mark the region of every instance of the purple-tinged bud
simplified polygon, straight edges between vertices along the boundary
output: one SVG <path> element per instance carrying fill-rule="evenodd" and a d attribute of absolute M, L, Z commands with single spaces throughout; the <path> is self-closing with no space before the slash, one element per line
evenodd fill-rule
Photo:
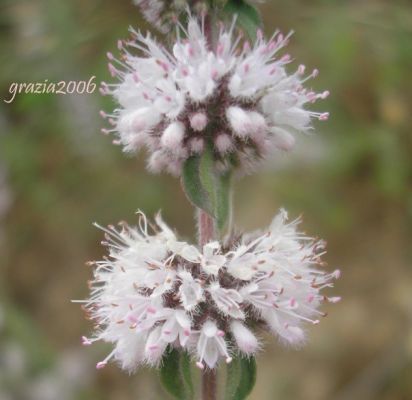
<path fill-rule="evenodd" d="M 202 153 L 204 149 L 204 141 L 202 138 L 198 137 L 193 137 L 189 142 L 190 151 L 193 153 Z"/>
<path fill-rule="evenodd" d="M 215 146 L 219 153 L 224 154 L 228 152 L 233 149 L 233 141 L 231 137 L 227 134 L 223 133 L 220 133 L 215 139 Z"/>
<path fill-rule="evenodd" d="M 203 112 L 197 112 L 193 114 L 192 114 L 189 119 L 190 121 L 190 125 L 194 131 L 203 131 L 207 125 L 208 120 L 206 114 Z"/>

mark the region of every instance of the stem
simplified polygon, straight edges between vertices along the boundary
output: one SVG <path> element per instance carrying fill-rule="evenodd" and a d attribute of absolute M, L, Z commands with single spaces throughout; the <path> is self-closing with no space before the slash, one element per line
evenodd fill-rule
<path fill-rule="evenodd" d="M 198 226 L 199 246 L 201 247 L 215 238 L 215 221 L 209 214 L 202 210 L 198 208 Z M 216 370 L 212 370 L 205 368 L 202 372 L 202 400 L 217 400 L 217 377 Z"/>
<path fill-rule="evenodd" d="M 216 400 L 217 398 L 216 394 L 217 390 L 217 377 L 216 370 L 204 369 L 202 375 L 202 400 Z"/>
<path fill-rule="evenodd" d="M 199 208 L 198 213 L 198 221 L 199 243 L 200 248 L 215 238 L 216 234 L 215 220 L 210 215 Z M 210 370 L 212 369 L 205 368 L 202 372 L 202 400 L 217 400 L 217 374 L 216 369 Z M 205 32 L 204 32 L 209 48 L 213 45 L 213 35 L 211 19 L 211 15 L 206 15 L 205 18 Z"/>
<path fill-rule="evenodd" d="M 215 226 L 214 219 L 207 213 L 199 208 L 198 213 L 198 224 L 199 246 L 202 247 L 207 243 L 213 240 L 215 236 Z"/>

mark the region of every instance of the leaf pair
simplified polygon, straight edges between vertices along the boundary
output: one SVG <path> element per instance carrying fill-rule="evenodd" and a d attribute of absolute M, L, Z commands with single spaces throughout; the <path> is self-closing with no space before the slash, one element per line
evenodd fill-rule
<path fill-rule="evenodd" d="M 191 375 L 191 371 L 190 358 L 187 352 L 179 351 L 175 349 L 169 349 L 163 360 L 163 364 L 160 373 L 160 378 L 163 385 L 167 392 L 174 398 L 180 400 L 190 400 L 194 399 L 194 390 Z M 256 362 L 254 358 L 235 357 L 227 367 L 227 378 L 225 395 L 224 400 L 245 400 L 252 390 L 256 380 Z"/>

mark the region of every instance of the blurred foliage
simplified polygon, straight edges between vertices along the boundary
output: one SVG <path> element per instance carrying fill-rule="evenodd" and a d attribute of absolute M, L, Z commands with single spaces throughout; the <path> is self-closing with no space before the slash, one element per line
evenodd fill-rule
<path fill-rule="evenodd" d="M 266 351 L 258 357 L 258 382 L 250 399 L 336 400 L 404 400 L 412 398 L 412 332 L 411 327 L 412 287 L 410 243 L 412 223 L 412 114 L 409 107 L 412 103 L 412 4 L 408 1 L 273 0 L 260 6 L 267 35 L 277 27 L 284 31 L 295 30 L 289 51 L 296 60 L 322 72 L 313 83 L 316 89 L 328 88 L 333 94 L 319 106 L 332 112 L 330 122 L 316 125 L 316 134 L 300 137 L 298 149 L 291 155 L 278 154 L 265 171 L 236 183 L 236 210 L 238 226 L 247 229 L 265 225 L 279 207 L 285 206 L 294 217 L 303 211 L 306 230 L 329 239 L 329 264 L 341 267 L 344 273 L 335 290 L 343 295 L 345 301 L 330 308 L 330 316 L 311 332 L 309 344 L 302 350 L 284 349 L 268 339 Z M 17 95 L 12 104 L 0 103 L 0 175 L 7 177 L 0 187 L 0 398 L 13 400 L 154 399 L 164 398 L 155 375 L 141 370 L 131 379 L 114 367 L 95 374 L 92 364 L 106 352 L 104 347 L 83 350 L 68 362 L 67 353 L 76 354 L 80 335 L 92 329 L 69 299 L 86 297 L 90 271 L 81 266 L 85 260 L 103 256 L 98 243 L 102 235 L 90 225 L 96 220 L 103 224 L 123 219 L 132 220 L 138 207 L 151 216 L 161 207 L 165 219 L 187 237 L 194 237 L 194 220 L 178 181 L 167 176 L 150 176 L 144 169 L 143 157 L 126 157 L 107 138 L 98 134 L 102 122 L 98 117 L 99 108 L 111 109 L 112 103 L 97 92 L 92 95 Z M 53 1 L 49 0 L 0 0 L 0 96 L 8 100 L 10 83 L 70 80 L 87 80 L 95 74 L 98 81 L 107 79 L 105 52 L 115 50 L 117 38 L 126 37 L 129 24 L 146 31 L 148 27 L 130 1 L 88 0 Z M 80 365 L 87 365 L 88 374 L 74 374 Z"/>

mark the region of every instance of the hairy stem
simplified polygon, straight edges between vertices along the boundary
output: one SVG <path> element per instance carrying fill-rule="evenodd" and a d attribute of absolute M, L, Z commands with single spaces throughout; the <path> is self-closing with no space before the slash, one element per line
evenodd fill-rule
<path fill-rule="evenodd" d="M 207 243 L 215 239 L 215 222 L 213 218 L 207 213 L 199 208 L 198 213 L 198 232 L 199 246 L 201 247 Z"/>
<path fill-rule="evenodd" d="M 199 208 L 198 213 L 198 226 L 199 246 L 201 247 L 215 238 L 215 222 L 213 218 L 207 213 Z M 217 400 L 217 379 L 216 370 L 204 369 L 202 372 L 202 400 Z"/>
<path fill-rule="evenodd" d="M 216 238 L 216 227 L 215 220 L 207 213 L 199 208 L 198 213 L 199 246 L 201 247 Z M 216 369 L 210 370 L 212 369 L 205 368 L 202 372 L 202 400 L 217 400 L 217 374 Z M 209 48 L 213 45 L 213 33 L 212 29 L 211 16 L 207 15 L 205 18 L 205 26 L 204 26 L 206 38 Z"/>
<path fill-rule="evenodd" d="M 217 398 L 217 374 L 215 369 L 212 370 L 208 369 L 204 369 L 202 375 L 202 400 L 216 400 Z"/>

